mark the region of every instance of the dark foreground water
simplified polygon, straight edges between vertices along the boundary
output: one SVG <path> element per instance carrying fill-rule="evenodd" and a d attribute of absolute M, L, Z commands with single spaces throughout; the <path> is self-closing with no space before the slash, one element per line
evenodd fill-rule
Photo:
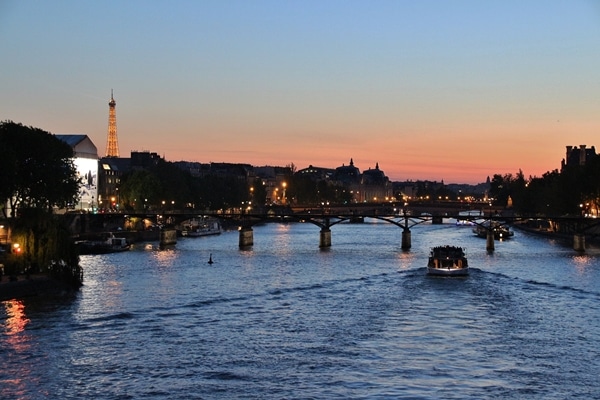
<path fill-rule="evenodd" d="M 139 245 L 129 253 L 82 257 L 86 284 L 76 296 L 3 302 L 0 308 L 0 399 L 136 399 L 140 398 L 181 399 L 329 399 L 334 398 L 409 399 L 462 398 L 537 399 L 600 398 L 600 253 L 593 250 L 579 256 L 568 247 L 517 231 L 513 240 L 497 243 L 494 254 L 485 252 L 485 240 L 474 237 L 469 227 L 421 225 L 413 228 L 411 252 L 400 251 L 401 229 L 383 222 L 361 224 L 342 224 L 332 227 L 332 248 L 319 250 L 319 229 L 311 224 L 270 224 L 254 228 L 255 244 L 251 250 L 238 250 L 238 232 L 228 232 L 216 237 L 181 239 L 174 251 L 156 251 L 152 245 Z M 472 271 L 468 278 L 435 278 L 424 275 L 429 248 L 438 244 L 458 244 L 466 247 Z M 215 263 L 207 264 L 211 252 Z"/>

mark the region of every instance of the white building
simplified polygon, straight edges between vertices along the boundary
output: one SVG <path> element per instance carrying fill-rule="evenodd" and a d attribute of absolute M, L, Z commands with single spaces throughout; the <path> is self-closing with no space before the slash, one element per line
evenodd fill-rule
<path fill-rule="evenodd" d="M 57 134 L 56 137 L 71 146 L 74 152 L 74 164 L 81 180 L 79 195 L 79 203 L 75 205 L 75 209 L 80 210 L 91 211 L 97 207 L 98 195 L 98 158 L 97 148 L 88 136 L 83 134 Z"/>

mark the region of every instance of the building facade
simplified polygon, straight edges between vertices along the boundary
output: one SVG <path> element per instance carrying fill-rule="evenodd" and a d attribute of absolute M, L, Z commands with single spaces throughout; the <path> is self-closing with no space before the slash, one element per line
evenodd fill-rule
<path fill-rule="evenodd" d="M 566 157 L 562 160 L 561 165 L 561 170 L 568 166 L 581 166 L 585 165 L 587 161 L 596 156 L 595 145 L 587 149 L 587 145 L 582 145 L 578 146 L 566 146 Z"/>
<path fill-rule="evenodd" d="M 74 164 L 81 182 L 79 192 L 79 200 L 78 204 L 74 204 L 73 208 L 77 210 L 91 211 L 98 207 L 98 157 L 97 148 L 88 136 L 83 134 L 57 134 L 56 137 L 71 146 L 74 152 Z"/>

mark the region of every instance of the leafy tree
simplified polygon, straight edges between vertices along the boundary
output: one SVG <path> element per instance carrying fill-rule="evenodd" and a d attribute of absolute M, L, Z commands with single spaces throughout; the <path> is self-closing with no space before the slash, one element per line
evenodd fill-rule
<path fill-rule="evenodd" d="M 288 196 L 296 199 L 297 203 L 306 205 L 311 204 L 317 203 L 318 194 L 317 183 L 310 178 L 299 175 L 295 175 L 290 179 L 289 186 L 287 192 Z"/>
<path fill-rule="evenodd" d="M 74 154 L 71 147 L 53 135 L 38 128 L 29 127 L 10 121 L 0 122 L 0 156 L 3 175 L 0 182 L 0 197 L 9 200 L 13 218 L 16 210 L 22 208 L 38 208 L 50 210 L 55 206 L 64 208 L 69 204 L 75 203 L 78 197 L 79 181 L 73 161 Z"/>
<path fill-rule="evenodd" d="M 260 178 L 255 178 L 253 183 L 251 187 L 252 189 L 251 193 L 252 193 L 251 197 L 252 204 L 256 207 L 264 206 L 266 202 L 266 198 L 267 194 L 265 186 Z"/>
<path fill-rule="evenodd" d="M 5 200 L 13 196 L 16 185 L 17 178 L 16 169 L 17 162 L 16 153 L 13 149 L 13 145 L 4 134 L 0 133 L 0 199 L 2 199 L 2 207 L 4 204 L 4 200 Z M 6 210 L 2 209 L 4 215 L 6 218 Z"/>
<path fill-rule="evenodd" d="M 173 163 L 165 161 L 161 159 L 151 170 L 160 183 L 162 193 L 160 193 L 161 201 L 165 201 L 170 204 L 174 201 L 174 208 L 183 209 L 186 204 L 194 202 L 194 195 L 193 188 L 198 187 L 193 183 L 193 179 L 190 173 L 179 168 Z"/>
<path fill-rule="evenodd" d="M 200 188 L 198 204 L 202 207 L 214 210 L 219 209 L 225 209 L 233 207 L 240 207 L 242 203 L 248 200 L 248 188 L 245 181 L 232 177 L 225 177 L 214 175 L 208 175 L 198 179 Z"/>
<path fill-rule="evenodd" d="M 584 190 L 584 168 L 578 165 L 576 166 L 569 166 L 563 169 L 559 175 L 556 184 L 556 189 L 554 196 L 556 202 L 555 213 L 574 215 L 579 215 L 580 211 L 579 205 L 582 202 Z"/>
<path fill-rule="evenodd" d="M 12 217 L 9 221 L 12 232 L 12 242 L 20 245 L 21 253 L 7 256 L 6 272 L 12 275 L 22 272 L 45 272 L 71 285 L 80 286 L 83 278 L 77 251 L 67 228 L 52 213 L 52 207 L 57 206 L 64 208 L 67 204 L 76 202 L 78 194 L 79 182 L 73 160 L 74 155 L 71 147 L 51 134 L 38 128 L 28 127 L 9 121 L 0 122 L 0 197 L 9 201 Z M 2 214 L 7 217 L 5 209 Z"/>
<path fill-rule="evenodd" d="M 26 208 L 20 210 L 20 216 L 14 221 L 12 238 L 14 243 L 18 243 L 22 249 L 22 253 L 18 255 L 11 255 L 7 264 L 7 274 L 15 275 L 21 272 L 34 273 L 42 272 L 47 273 L 73 286 L 80 286 L 83 279 L 77 249 L 71 238 L 70 232 L 62 222 L 54 215 L 43 209 Z"/>
<path fill-rule="evenodd" d="M 583 202 L 588 203 L 597 211 L 600 207 L 600 154 L 588 161 L 585 166 L 584 173 L 584 192 L 582 198 Z"/>
<path fill-rule="evenodd" d="M 527 187 L 527 182 L 522 171 L 523 170 L 519 170 L 515 177 L 510 184 L 510 189 L 508 195 L 512 198 L 513 204 L 513 208 L 515 204 L 523 204 L 524 202 L 525 191 Z"/>
<path fill-rule="evenodd" d="M 494 205 L 507 206 L 508 198 L 511 194 L 511 186 L 514 180 L 512 174 L 504 174 L 506 175 L 495 174 L 492 179 L 490 183 L 490 189 L 489 193 L 490 197 L 494 198 Z"/>
<path fill-rule="evenodd" d="M 159 203 L 162 192 L 162 186 L 160 181 L 156 175 L 149 171 L 145 170 L 136 170 L 127 175 L 122 178 L 122 182 L 120 186 L 121 199 L 127 208 L 133 209 L 137 211 L 143 210 L 150 205 L 155 205 Z"/>

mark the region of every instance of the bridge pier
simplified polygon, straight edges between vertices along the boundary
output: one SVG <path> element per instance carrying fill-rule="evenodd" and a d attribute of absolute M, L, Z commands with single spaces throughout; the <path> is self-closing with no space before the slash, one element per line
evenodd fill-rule
<path fill-rule="evenodd" d="M 177 231 L 174 229 L 164 229 L 160 231 L 160 235 L 159 248 L 163 249 L 169 246 L 174 246 L 177 242 Z"/>
<path fill-rule="evenodd" d="M 324 247 L 331 247 L 331 232 L 330 228 L 326 227 L 321 229 L 320 234 L 320 238 L 319 247 L 323 248 Z"/>
<path fill-rule="evenodd" d="M 402 234 L 402 241 L 401 246 L 402 250 L 409 250 L 411 247 L 411 232 L 408 228 L 404 228 Z"/>
<path fill-rule="evenodd" d="M 239 247 L 241 248 L 248 247 L 253 245 L 253 229 L 250 227 L 241 227 L 239 230 Z"/>
<path fill-rule="evenodd" d="M 493 230 L 489 229 L 488 229 L 486 237 L 486 250 L 491 252 L 495 250 L 494 234 Z"/>
<path fill-rule="evenodd" d="M 584 252 L 585 250 L 585 235 L 581 234 L 576 234 L 574 235 L 573 246 L 574 250 L 580 252 Z"/>

